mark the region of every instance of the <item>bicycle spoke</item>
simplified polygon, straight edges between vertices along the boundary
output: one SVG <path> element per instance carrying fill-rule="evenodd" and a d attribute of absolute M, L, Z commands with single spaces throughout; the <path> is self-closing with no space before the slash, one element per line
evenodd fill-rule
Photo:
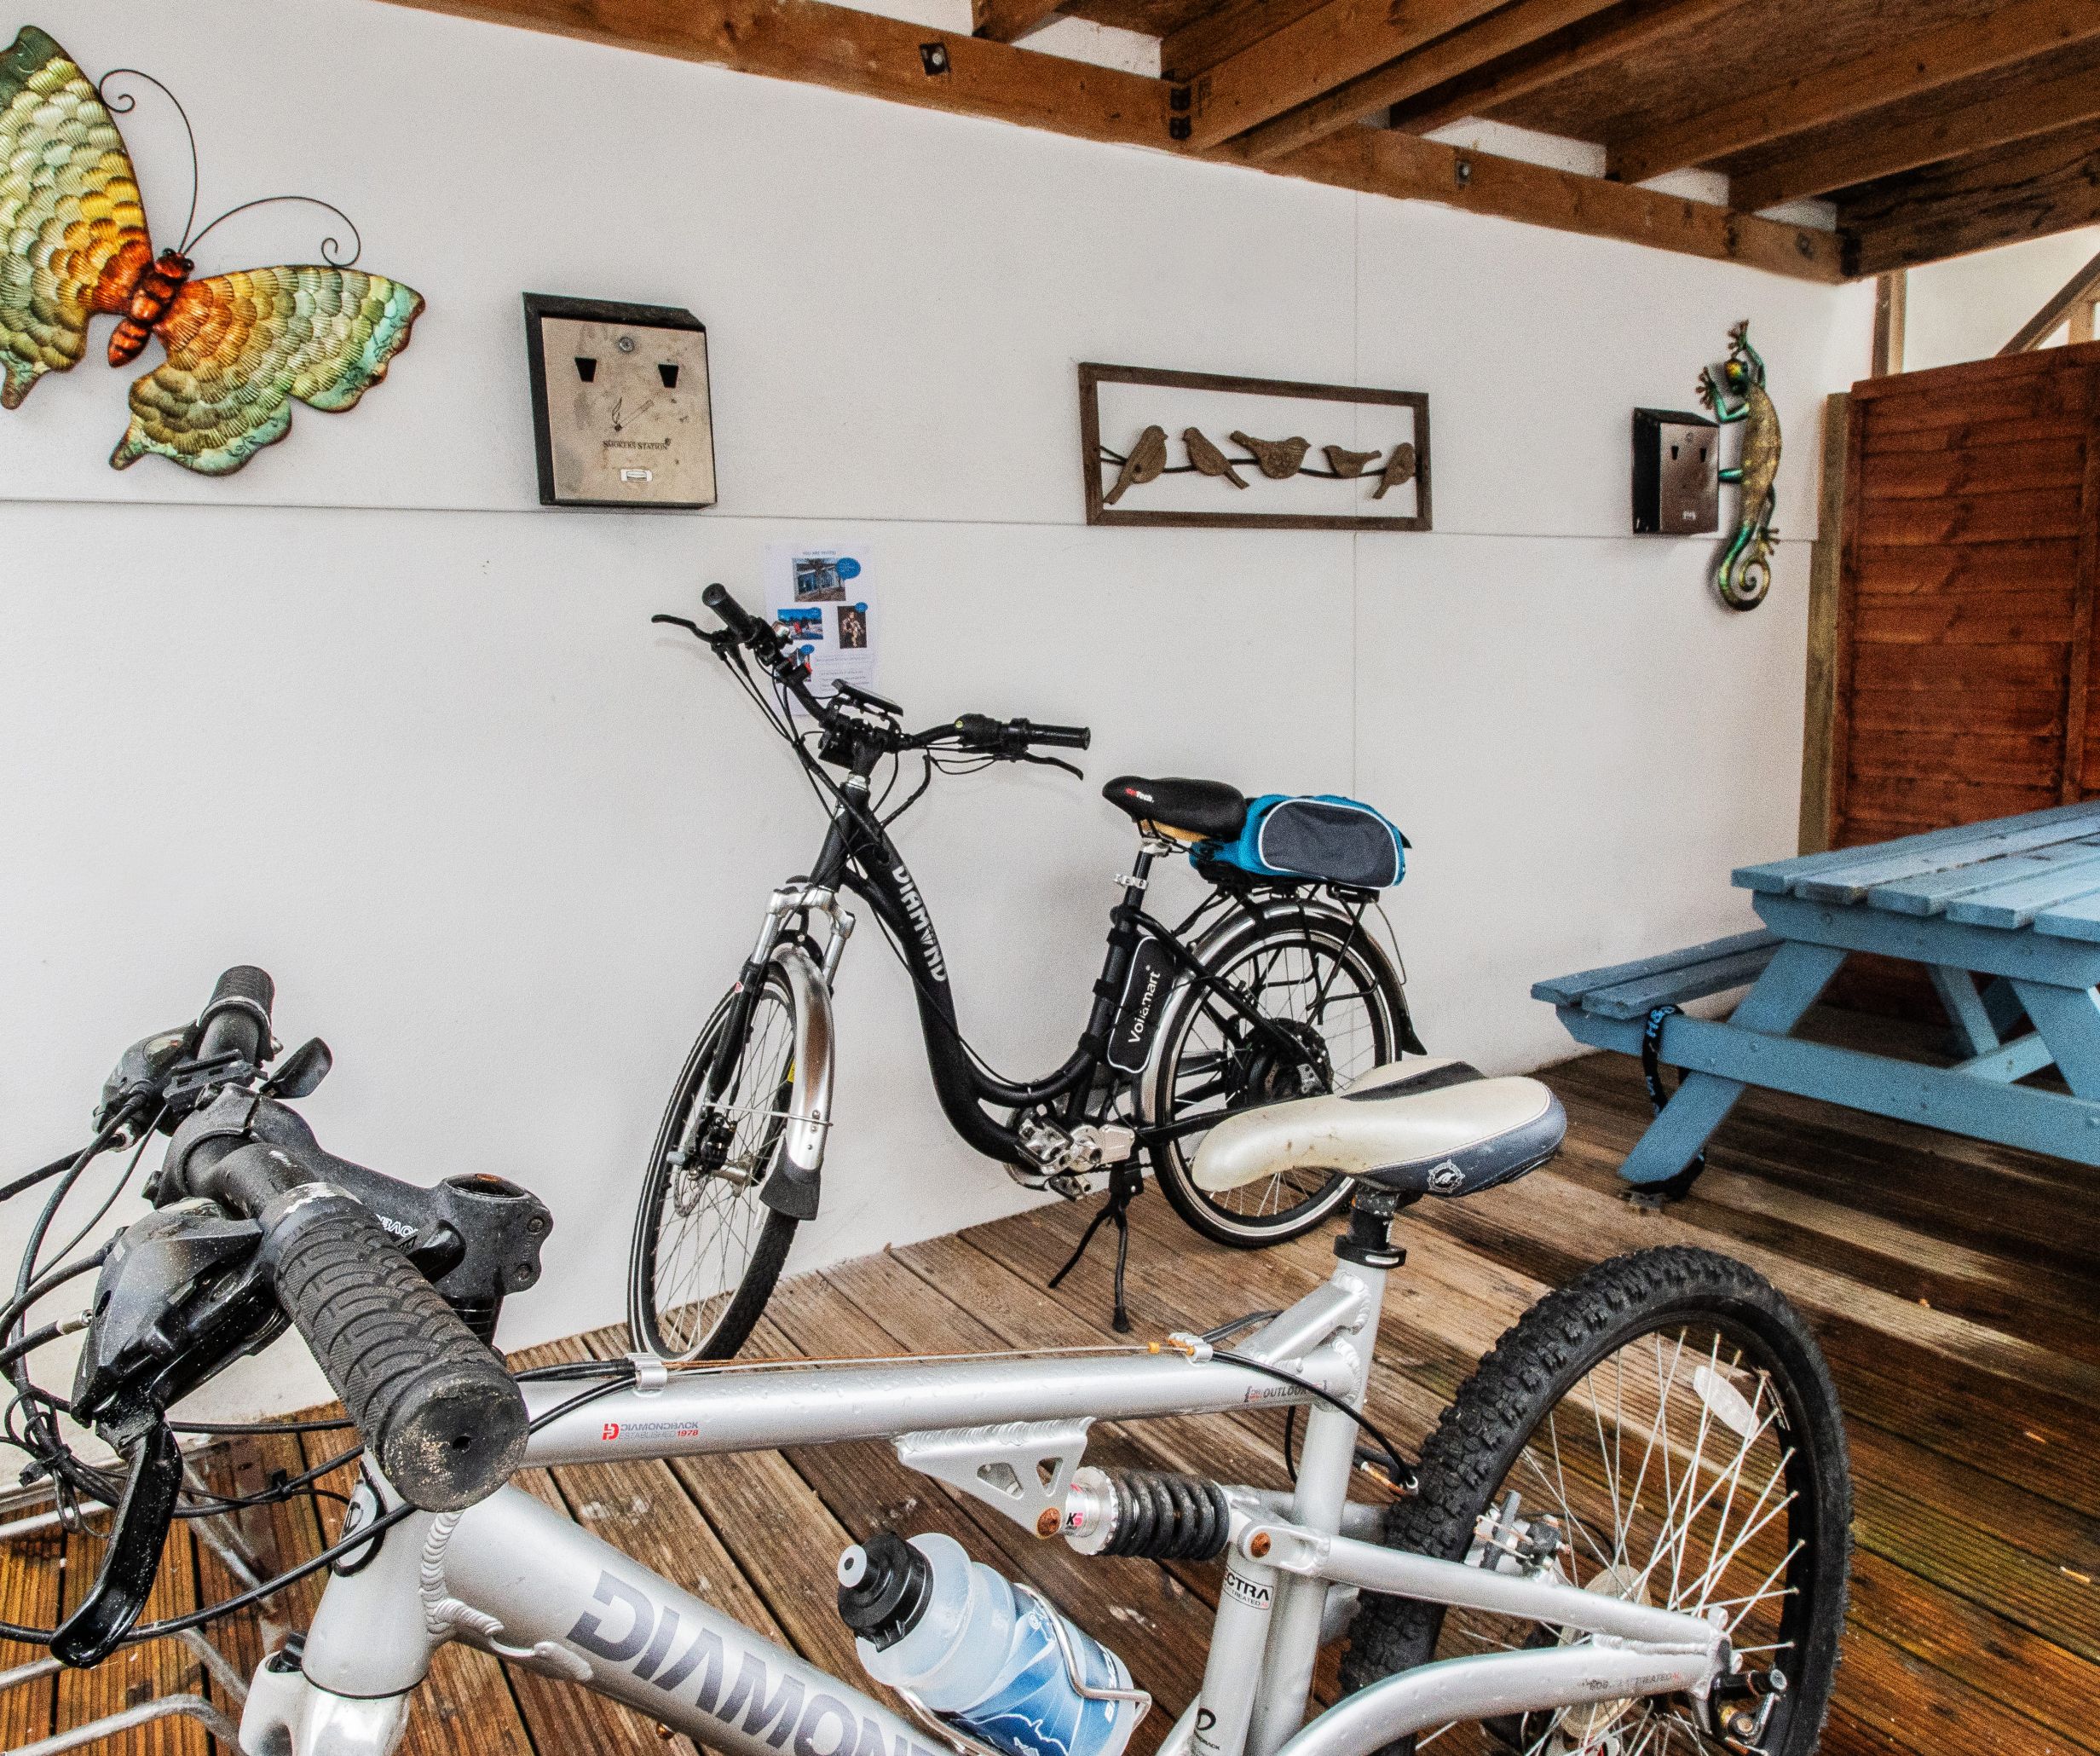
<path fill-rule="evenodd" d="M 1783 1615 L 1799 1596 L 1809 1545 L 1786 1528 L 1800 1498 L 1791 1477 L 1797 1464 L 1774 1381 L 1715 1327 L 1702 1325 L 1642 1333 L 1598 1360 L 1540 1413 L 1501 1483 L 1484 1493 L 1497 1551 L 1549 1556 L 1540 1565 L 1577 1587 L 1693 1614 L 1725 1613 L 1734 1649 L 1745 1662 L 1769 1666 L 1798 1645 Z M 1671 1697 L 1636 1696 L 1480 1722 L 1465 1736 L 1440 1732 L 1439 1756 L 1462 1750 L 1476 1756 L 1721 1756 L 1722 1747 Z M 1445 1613 L 1438 1658 L 1581 1643 L 1593 1637 L 1457 1608 Z M 1548 1514 L 1559 1539 L 1532 1548 Z"/>

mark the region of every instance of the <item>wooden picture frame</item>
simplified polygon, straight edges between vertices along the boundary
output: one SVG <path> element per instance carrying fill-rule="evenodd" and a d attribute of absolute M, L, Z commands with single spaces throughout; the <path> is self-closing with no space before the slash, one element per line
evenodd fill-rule
<path fill-rule="evenodd" d="M 1419 531 L 1432 529 L 1429 413 L 1428 394 L 1120 366 L 1090 361 L 1079 363 L 1078 376 L 1087 523 L 1099 526 Z M 1133 509 L 1104 505 L 1099 390 L 1102 384 L 1144 385 L 1261 396 L 1408 408 L 1413 412 L 1416 509 L 1414 514 L 1303 514 Z"/>

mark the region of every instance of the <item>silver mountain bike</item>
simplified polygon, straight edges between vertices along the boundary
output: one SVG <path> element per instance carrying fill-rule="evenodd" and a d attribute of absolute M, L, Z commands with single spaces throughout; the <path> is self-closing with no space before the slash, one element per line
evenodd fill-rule
<path fill-rule="evenodd" d="M 1694 1250 L 1657 1250 L 1609 1262 L 1543 1300 L 1501 1338 L 1411 1465 L 1364 1413 L 1398 1209 L 1425 1193 L 1458 1198 L 1524 1173 L 1556 1150 L 1566 1121 L 1544 1087 L 1436 1062 L 1349 1098 L 1312 1098 L 1222 1123 L 1197 1164 L 1220 1187 L 1303 1157 L 1349 1178 L 1353 1200 L 1331 1278 L 1287 1309 L 1151 1343 L 976 1357 L 785 1365 L 669 1364 L 648 1355 L 510 1376 L 481 1339 L 505 1293 L 534 1279 L 546 1211 L 522 1190 L 480 1178 L 417 1189 L 329 1155 L 285 1100 L 317 1082 L 312 1044 L 268 1079 L 270 985 L 260 971 L 233 971 L 198 1023 L 146 1040 L 111 1080 L 91 1149 L 68 1161 L 46 1220 L 95 1153 L 155 1125 L 174 1126 L 152 1214 L 103 1255 L 73 1408 L 124 1456 L 128 1482 L 91 1469 L 39 1430 L 28 1437 L 66 1494 L 118 1506 L 102 1574 L 60 1629 L 0 1628 L 84 1665 L 172 1626 L 137 1621 L 183 1481 L 165 1410 L 225 1362 L 296 1324 L 341 1395 L 367 1450 L 342 1539 L 307 1566 L 332 1568 L 309 1631 L 265 1658 L 247 1690 L 239 1742 L 249 1756 L 384 1756 L 400 1742 L 435 1650 L 453 1639 L 629 1705 L 713 1750 L 757 1756 L 1057 1756 L 1024 1722 L 992 1741 L 907 1692 L 896 1707 L 772 1643 L 505 1482 L 516 1469 L 884 1439 L 905 1464 L 1083 1554 L 1216 1562 L 1223 1572 L 1208 1661 L 1192 1698 L 1158 1747 L 1165 1756 L 1366 1756 L 1398 1746 L 1551 1756 L 1658 1756 L 1668 1751 L 1809 1756 L 1826 1711 L 1844 1612 L 1849 1507 L 1844 1440 L 1827 1372 L 1803 1324 L 1771 1287 L 1739 1263 Z M 1290 1493 L 1084 1463 L 1092 1424 L 1240 1410 L 1252 1404 L 1301 1409 L 1305 1438 Z M 1105 1686 L 1062 1635 L 1065 1687 L 1090 1703 L 1149 1701 L 1139 1678 Z M 1320 1648 L 1346 1638 L 1342 1700 L 1307 1717 Z M 26 1407 L 50 1412 L 16 1341 L 7 1355 Z M 1080 1622 L 1112 1632 L 1106 1602 L 1064 1606 Z M 38 1268 L 41 1228 L 23 1269 L 32 1287 L 69 1269 Z M 1382 1504 L 1347 1499 L 1368 1474 Z"/>

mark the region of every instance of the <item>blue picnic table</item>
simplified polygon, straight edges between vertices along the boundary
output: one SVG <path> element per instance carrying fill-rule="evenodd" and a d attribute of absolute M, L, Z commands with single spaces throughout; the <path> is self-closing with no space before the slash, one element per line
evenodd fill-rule
<path fill-rule="evenodd" d="M 1707 1138 L 1751 1084 L 2100 1167 L 2100 803 L 2093 801 L 1883 842 L 1744 867 L 1733 873 L 1764 927 L 1664 955 L 1538 983 L 1533 988 L 1581 1043 L 1645 1056 L 1653 1091 L 1658 1066 L 1679 1068 L 1682 1080 L 1620 1169 L 1627 1182 L 1681 1193 L 1700 1167 Z M 1947 1013 L 1960 1059 L 1946 1067 L 1801 1039 L 1791 1034 L 1849 954 L 1871 953 L 1923 965 Z M 1726 1020 L 1690 1016 L 1680 1005 L 1749 985 Z M 2016 1083 L 2053 1065 L 2068 1094 Z"/>

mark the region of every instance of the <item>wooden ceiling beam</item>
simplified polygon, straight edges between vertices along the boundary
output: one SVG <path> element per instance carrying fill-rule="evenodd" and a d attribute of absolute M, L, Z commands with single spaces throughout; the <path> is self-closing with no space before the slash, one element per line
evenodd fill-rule
<path fill-rule="evenodd" d="M 1874 126 L 1874 118 L 1845 140 L 1805 147 L 1797 153 L 1732 179 L 1730 205 L 1751 212 L 1796 198 L 1819 194 L 2034 136 L 2100 116 L 2100 67 L 2086 67 L 2057 78 L 2030 83 L 1955 109 L 1938 109 L 1888 126 Z"/>
<path fill-rule="evenodd" d="M 1326 3 L 1197 77 L 1187 87 L 1191 144 L 1198 150 L 1212 147 L 1357 77 L 1465 26 L 1494 9 L 1499 0 L 1326 0 Z"/>
<path fill-rule="evenodd" d="M 1088 140 L 1170 147 L 1166 82 L 812 0 L 389 0 L 389 3 L 553 33 L 954 113 L 993 118 Z"/>
<path fill-rule="evenodd" d="M 1413 134 L 1425 134 L 1469 116 L 1490 116 L 1497 108 L 1548 86 L 1627 56 L 1670 34 L 1702 26 L 1735 7 L 1740 0 L 1630 0 L 1612 12 L 1594 16 L 1411 101 L 1396 102 L 1390 125 Z"/>
<path fill-rule="evenodd" d="M 1694 115 L 1609 144 L 1611 175 L 1636 183 L 1689 165 L 1705 164 L 1774 140 L 1824 126 L 2100 34 L 2100 8 L 2089 0 L 2013 0 L 1983 16 L 1959 22 L 1830 67 L 1816 68 Z"/>
<path fill-rule="evenodd" d="M 1855 275 L 1878 274 L 2100 222 L 2100 129 L 2081 124 L 2007 147 L 1883 180 L 1838 195 L 1839 228 L 1849 236 L 1846 270 Z"/>
<path fill-rule="evenodd" d="M 1261 168 L 1371 194 L 1431 202 L 1570 232 L 1655 246 L 1819 282 L 1835 283 L 1844 278 L 1840 239 L 1833 234 L 1737 214 L 1720 206 L 1528 163 L 1454 147 L 1391 130 L 1354 129 L 1329 137 Z"/>
<path fill-rule="evenodd" d="M 1226 0 L 1161 38 L 1161 73 L 1170 80 L 1185 83 L 1196 75 L 1218 65 L 1319 7 L 1324 0 Z"/>
<path fill-rule="evenodd" d="M 1171 141 L 1168 83 L 978 38 L 948 33 L 817 0 L 389 0 L 389 3 L 561 35 L 966 114 L 989 117 L 1090 140 L 1184 152 Z M 1385 130 L 1354 129 L 1260 166 L 1232 146 L 1195 156 L 1394 199 L 1425 200 L 1558 229 L 1661 247 L 1822 283 L 1842 278 L 1837 237 L 1555 170 L 1442 146 Z"/>
<path fill-rule="evenodd" d="M 1051 23 L 1059 14 L 1060 0 L 972 0 L 973 34 L 978 37 L 1011 44 L 1018 43 Z"/>
<path fill-rule="evenodd" d="M 1617 4 L 1617 0 L 1516 0 L 1422 48 L 1249 130 L 1240 141 L 1250 158 L 1266 163 L 1341 130 L 1375 112 L 1432 90 Z"/>

